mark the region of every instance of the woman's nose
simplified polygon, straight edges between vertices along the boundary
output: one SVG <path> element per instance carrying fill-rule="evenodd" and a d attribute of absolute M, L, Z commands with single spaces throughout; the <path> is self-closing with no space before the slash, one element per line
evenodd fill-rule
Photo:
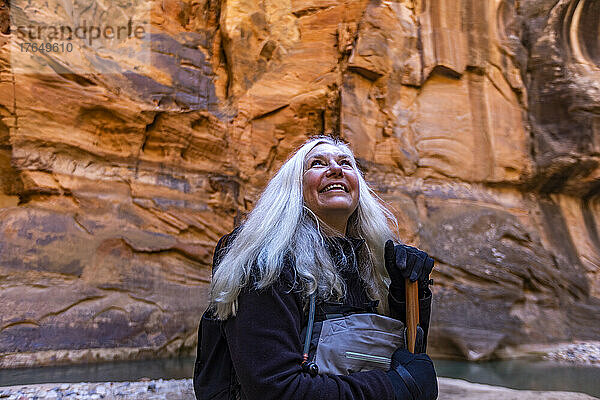
<path fill-rule="evenodd" d="M 331 161 L 329 165 L 328 174 L 329 175 L 341 175 L 343 170 L 341 166 L 335 161 Z"/>

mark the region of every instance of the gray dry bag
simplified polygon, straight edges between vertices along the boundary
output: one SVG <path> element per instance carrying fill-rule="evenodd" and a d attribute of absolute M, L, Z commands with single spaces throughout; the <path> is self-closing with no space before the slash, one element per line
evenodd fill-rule
<path fill-rule="evenodd" d="M 372 313 L 358 313 L 325 320 L 314 323 L 314 300 L 311 295 L 311 301 L 308 324 L 305 334 L 305 361 L 303 365 L 306 371 L 313 375 L 324 374 L 347 375 L 351 373 L 376 369 L 386 370 L 390 368 L 391 357 L 396 349 L 406 347 L 404 323 L 392 318 Z"/>

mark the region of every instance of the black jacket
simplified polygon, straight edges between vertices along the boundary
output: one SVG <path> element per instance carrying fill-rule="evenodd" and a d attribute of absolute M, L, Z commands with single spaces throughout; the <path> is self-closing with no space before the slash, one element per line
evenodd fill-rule
<path fill-rule="evenodd" d="M 303 337 L 301 331 L 306 326 L 305 299 L 295 287 L 293 270 L 290 265 L 275 284 L 264 290 L 246 289 L 239 295 L 237 315 L 224 321 L 217 320 L 208 309 L 201 318 L 198 335 L 198 350 L 194 373 L 194 388 L 197 399 L 246 399 L 250 400 L 311 399 L 343 400 L 358 399 L 395 400 L 394 391 L 389 379 L 384 371 L 377 370 L 355 373 L 345 376 L 320 375 L 313 377 L 301 370 Z M 339 265 L 341 274 L 346 283 L 346 295 L 342 303 L 320 303 L 317 307 L 317 319 L 331 312 L 375 312 L 376 303 L 370 300 L 357 272 L 355 250 L 363 244 L 361 240 L 336 239 L 346 255 L 347 265 Z M 431 294 L 427 288 L 420 302 L 420 324 L 424 329 L 426 340 L 430 314 Z M 403 320 L 405 313 L 404 303 L 389 295 L 391 316 Z M 224 252 L 223 237 L 217 245 L 213 265 L 217 264 Z M 330 247 L 336 261 L 342 258 Z"/>

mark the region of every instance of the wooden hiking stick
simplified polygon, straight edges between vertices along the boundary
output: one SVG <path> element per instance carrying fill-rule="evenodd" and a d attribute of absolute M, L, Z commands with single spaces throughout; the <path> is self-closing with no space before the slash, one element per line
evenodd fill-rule
<path fill-rule="evenodd" d="M 414 354 L 417 332 L 417 326 L 419 322 L 419 313 L 418 290 L 418 282 L 412 282 L 408 279 L 405 280 L 406 296 L 406 315 L 407 337 L 408 350 Z"/>

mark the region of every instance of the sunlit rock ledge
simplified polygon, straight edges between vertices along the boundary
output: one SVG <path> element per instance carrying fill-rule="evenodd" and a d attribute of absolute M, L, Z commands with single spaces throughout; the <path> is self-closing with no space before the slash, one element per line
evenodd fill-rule
<path fill-rule="evenodd" d="M 167 358 L 192 356 L 192 347 L 188 346 L 188 351 L 183 351 L 179 343 L 170 347 L 166 346 L 162 347 L 148 348 L 93 348 L 77 350 L 51 350 L 35 352 L 13 353 L 0 354 L 0 369 L 13 368 L 23 368 L 66 365 L 133 360 L 145 360 L 161 358 Z"/>

